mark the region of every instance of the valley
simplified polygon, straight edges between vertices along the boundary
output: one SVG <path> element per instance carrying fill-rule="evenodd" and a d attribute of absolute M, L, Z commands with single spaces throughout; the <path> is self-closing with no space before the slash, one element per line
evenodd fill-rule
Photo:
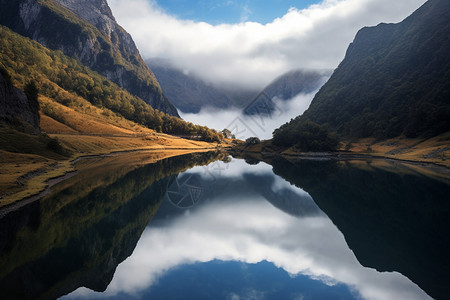
<path fill-rule="evenodd" d="M 0 289 L 5 299 L 258 299 L 441 300 L 450 294 L 448 278 L 450 243 L 449 221 L 450 167 L 450 1 L 444 0 L 371 0 L 317 0 L 284 4 L 291 8 L 265 24 L 253 21 L 252 14 L 281 5 L 263 1 L 229 2 L 209 6 L 213 24 L 198 18 L 199 10 L 205 8 L 204 1 L 90 0 L 0 0 Z M 224 12 L 240 12 L 239 23 L 223 23 Z M 182 7 L 183 15 L 170 14 Z"/>

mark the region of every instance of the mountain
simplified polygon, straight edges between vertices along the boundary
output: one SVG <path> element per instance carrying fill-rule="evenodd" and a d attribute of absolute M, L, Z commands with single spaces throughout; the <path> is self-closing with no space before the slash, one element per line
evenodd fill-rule
<path fill-rule="evenodd" d="M 319 89 L 331 74 L 331 71 L 302 70 L 293 70 L 284 74 L 277 78 L 261 91 L 254 88 L 244 89 L 237 87 L 220 87 L 210 83 L 206 82 L 194 74 L 182 70 L 173 65 L 169 60 L 157 58 L 146 61 L 158 79 L 164 92 L 174 105 L 183 112 L 188 113 L 198 113 L 203 107 L 209 107 L 221 109 L 225 109 L 233 107 L 242 108 L 246 114 L 254 114 L 254 103 L 258 102 L 262 95 L 270 99 L 274 97 L 285 100 L 288 100 L 301 93 L 307 94 Z M 270 103 L 271 108 L 272 112 L 274 103 Z"/>
<path fill-rule="evenodd" d="M 251 100 L 259 91 L 254 88 L 244 88 L 236 86 L 219 86 L 205 81 L 194 74 L 186 72 L 175 66 L 169 61 L 164 59 L 157 58 L 146 61 L 154 72 L 160 83 L 164 92 L 173 104 L 184 113 L 198 113 L 201 109 L 206 107 L 219 109 L 238 108 L 245 108 Z"/>
<path fill-rule="evenodd" d="M 274 132 L 274 141 L 279 144 L 292 145 L 297 128 L 302 123 L 312 121 L 338 133 L 342 137 L 352 139 L 356 138 L 373 137 L 380 139 L 400 136 L 413 137 L 432 137 L 450 131 L 450 104 L 449 100 L 450 90 L 450 45 L 450 2 L 443 0 L 430 0 L 399 24 L 381 24 L 361 29 L 348 49 L 345 57 L 326 84 L 322 87 L 313 100 L 308 110 L 302 115 Z"/>
<path fill-rule="evenodd" d="M 5 69 L 0 68 L 0 122 L 4 122 L 17 128 L 21 129 L 21 131 L 32 133 L 39 133 L 40 129 L 39 120 L 40 122 L 39 111 L 39 104 L 37 100 L 37 96 L 33 97 L 29 92 L 29 96 L 28 96 L 20 90 L 12 85 L 10 76 Z M 33 89 L 33 85 L 27 85 L 27 92 Z M 36 88 L 34 85 L 34 91 Z"/>
<path fill-rule="evenodd" d="M 280 76 L 273 81 L 262 90 L 245 109 L 244 113 L 248 115 L 265 114 L 272 114 L 276 109 L 276 105 L 273 100 L 276 98 L 283 101 L 290 100 L 300 94 L 309 94 L 319 89 L 324 84 L 331 74 L 331 71 L 326 70 L 322 71 L 312 70 L 292 70 Z"/>
<path fill-rule="evenodd" d="M 208 106 L 223 109 L 228 108 L 233 105 L 233 100 L 225 93 L 211 84 L 205 82 L 196 76 L 182 71 L 172 65 L 169 61 L 161 59 L 152 59 L 147 61 L 147 62 L 154 72 L 159 81 L 164 92 L 170 100 L 177 108 L 186 113 L 198 113 L 202 107 Z"/>
<path fill-rule="evenodd" d="M 188 123 L 177 117 L 168 115 L 153 108 L 141 99 L 120 88 L 119 86 L 80 63 L 80 61 L 66 56 L 60 51 L 53 51 L 44 47 L 40 44 L 16 33 L 5 27 L 0 26 L 0 65 L 8 71 L 13 81 L 23 88 L 30 81 L 34 82 L 39 90 L 39 100 L 43 117 L 41 121 L 44 131 L 51 133 L 108 134 L 133 134 L 145 132 L 149 133 L 148 129 L 152 129 L 158 132 L 189 136 L 196 136 L 202 139 L 216 139 L 217 133 L 205 127 Z"/>
<path fill-rule="evenodd" d="M 325 70 L 326 71 L 306 70 L 293 70 L 286 73 L 277 78 L 264 88 L 262 92 L 270 98 L 276 97 L 283 100 L 289 100 L 301 93 L 306 94 L 316 91 L 324 84 L 331 74 L 331 71 Z"/>
<path fill-rule="evenodd" d="M 160 86 L 151 70 L 144 62 L 130 35 L 117 24 L 106 0 L 17 0 L 13 1 L 7 0 L 0 0 L 0 24 L 5 25 L 21 35 L 28 37 L 53 50 L 60 50 L 66 55 L 79 60 L 85 65 L 103 75 L 132 94 L 139 97 L 156 109 L 174 116 L 178 116 L 176 109 L 163 94 Z"/>

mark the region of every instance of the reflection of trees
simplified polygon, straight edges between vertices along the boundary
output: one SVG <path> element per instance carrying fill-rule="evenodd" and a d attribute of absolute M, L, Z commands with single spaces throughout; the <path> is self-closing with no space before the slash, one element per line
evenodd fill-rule
<path fill-rule="evenodd" d="M 345 164 L 329 161 L 312 161 L 302 160 L 292 163 L 282 160 L 272 162 L 274 172 L 309 193 L 320 208 L 324 211 L 343 233 L 349 246 L 354 252 L 361 264 L 382 271 L 398 271 L 410 278 L 430 295 L 443 300 L 449 293 L 447 271 L 450 267 L 450 261 L 448 255 L 450 251 L 450 233 L 448 225 L 448 218 L 450 214 L 450 204 L 447 200 L 450 193 L 450 185 L 412 172 L 398 173 L 375 168 L 366 165 L 362 168 L 356 168 L 349 163 Z"/>
<path fill-rule="evenodd" d="M 56 187 L 56 192 L 41 200 L 40 209 L 39 226 L 21 228 L 13 241 L 8 242 L 0 257 L 0 288 L 2 296 L 10 299 L 25 298 L 55 298 L 68 293 L 81 286 L 85 286 L 98 291 L 105 290 L 112 278 L 118 264 L 131 255 L 145 227 L 156 212 L 169 184 L 174 180 L 176 174 L 198 164 L 206 164 L 217 159 L 223 159 L 223 154 L 211 153 L 193 154 L 166 159 L 124 172 L 120 164 L 116 169 L 100 165 L 97 172 L 91 176 L 87 174 L 80 174 Z"/>

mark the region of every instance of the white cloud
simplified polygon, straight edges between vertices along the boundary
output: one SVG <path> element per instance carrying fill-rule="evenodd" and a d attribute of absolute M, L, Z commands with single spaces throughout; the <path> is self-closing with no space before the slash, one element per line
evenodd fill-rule
<path fill-rule="evenodd" d="M 205 79 L 218 83 L 227 83 L 245 85 L 260 88 L 278 75 L 295 68 L 335 68 L 343 58 L 347 47 L 359 29 L 365 26 L 372 26 L 382 22 L 399 22 L 426 1 L 424 0 L 327 0 L 303 10 L 292 8 L 283 16 L 265 25 L 252 22 L 244 22 L 237 24 L 210 25 L 206 23 L 181 20 L 167 14 L 151 0 L 108 0 L 117 20 L 133 37 L 144 58 L 161 57 L 170 59 L 182 69 L 190 70 Z"/>

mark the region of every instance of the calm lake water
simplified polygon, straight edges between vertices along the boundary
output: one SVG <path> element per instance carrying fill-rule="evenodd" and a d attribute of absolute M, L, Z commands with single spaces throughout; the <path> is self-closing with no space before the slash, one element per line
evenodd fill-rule
<path fill-rule="evenodd" d="M 39 201 L 0 219 L 0 291 L 6 299 L 164 299 L 443 299 L 450 294 L 449 281 L 450 259 L 449 201 L 450 187 L 448 178 L 425 168 L 382 161 L 345 161 L 268 159 L 262 162 L 254 158 L 236 159 L 222 153 L 192 154 L 164 159 L 155 163 L 158 155 L 149 152 L 83 160 L 79 162 L 80 173 L 53 187 L 51 193 Z"/>

